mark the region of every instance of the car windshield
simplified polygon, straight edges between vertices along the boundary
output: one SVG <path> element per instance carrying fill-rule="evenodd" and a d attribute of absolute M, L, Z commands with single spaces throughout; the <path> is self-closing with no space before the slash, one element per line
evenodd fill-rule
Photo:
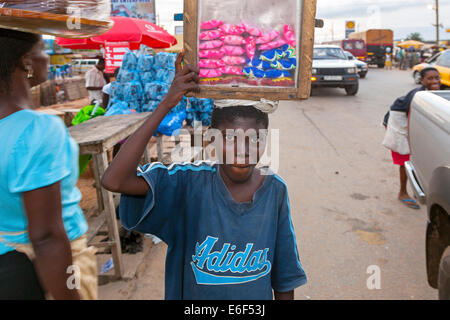
<path fill-rule="evenodd" d="M 345 53 L 348 59 L 351 60 L 355 60 L 356 59 L 352 53 L 346 51 Z"/>
<path fill-rule="evenodd" d="M 355 44 L 356 49 L 360 50 L 364 49 L 364 42 L 360 41 L 357 41 Z"/>
<path fill-rule="evenodd" d="M 327 59 L 343 60 L 347 60 L 341 48 L 315 48 L 314 51 L 314 59 L 320 60 Z"/>

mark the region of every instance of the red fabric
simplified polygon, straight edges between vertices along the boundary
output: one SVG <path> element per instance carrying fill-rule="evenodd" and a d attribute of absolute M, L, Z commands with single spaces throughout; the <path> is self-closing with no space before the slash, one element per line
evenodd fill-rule
<path fill-rule="evenodd" d="M 125 17 L 110 17 L 114 22 L 114 26 L 108 31 L 102 35 L 85 39 L 67 39 L 56 37 L 56 44 L 73 49 L 100 49 L 100 46 L 106 42 L 129 42 L 131 50 L 139 50 L 141 43 L 152 48 L 168 48 L 177 44 L 177 39 L 163 29 L 145 20 Z"/>
<path fill-rule="evenodd" d="M 410 155 L 402 155 L 396 152 L 392 151 L 391 151 L 394 164 L 397 165 L 404 166 L 406 162 L 410 160 Z"/>

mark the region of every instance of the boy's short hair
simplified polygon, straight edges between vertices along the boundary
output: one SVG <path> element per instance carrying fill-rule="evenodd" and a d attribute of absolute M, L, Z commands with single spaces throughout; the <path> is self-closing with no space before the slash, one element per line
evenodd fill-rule
<path fill-rule="evenodd" d="M 238 118 L 244 118 L 253 119 L 262 124 L 263 124 L 264 128 L 268 130 L 269 123 L 269 119 L 268 114 L 263 112 L 252 106 L 231 106 L 233 107 L 217 108 L 213 108 L 211 127 L 217 129 L 220 124 L 226 122 L 231 122 Z"/>
<path fill-rule="evenodd" d="M 434 71 L 438 73 L 440 72 L 435 68 L 433 67 L 427 67 L 425 68 L 420 71 L 420 75 L 421 79 L 425 78 L 426 74 L 431 71 Z"/>

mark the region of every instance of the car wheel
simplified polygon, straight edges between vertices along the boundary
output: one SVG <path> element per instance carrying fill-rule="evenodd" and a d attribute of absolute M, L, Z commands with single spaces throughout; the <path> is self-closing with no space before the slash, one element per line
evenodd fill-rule
<path fill-rule="evenodd" d="M 384 68 L 385 66 L 385 64 L 378 64 L 378 68 Z"/>
<path fill-rule="evenodd" d="M 358 93 L 359 87 L 359 83 L 355 83 L 357 84 L 345 86 L 345 90 L 347 94 L 347 95 L 352 96 L 356 95 Z"/>
<path fill-rule="evenodd" d="M 420 84 L 421 83 L 421 79 L 420 74 L 418 71 L 415 71 L 413 76 L 416 84 Z"/>
<path fill-rule="evenodd" d="M 368 73 L 361 73 L 360 76 L 361 79 L 365 79 L 366 78 L 366 74 Z"/>
<path fill-rule="evenodd" d="M 450 247 L 447 247 L 442 256 L 439 269 L 438 282 L 439 300 L 450 300 Z"/>

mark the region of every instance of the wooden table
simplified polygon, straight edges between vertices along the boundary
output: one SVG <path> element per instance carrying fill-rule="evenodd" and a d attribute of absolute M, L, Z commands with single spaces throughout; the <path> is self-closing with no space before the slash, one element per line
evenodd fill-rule
<path fill-rule="evenodd" d="M 97 117 L 78 125 L 69 128 L 69 132 L 79 145 L 80 151 L 80 155 L 92 155 L 94 163 L 94 171 L 97 193 L 99 217 L 90 225 L 87 235 L 90 245 L 101 247 L 110 247 L 112 254 L 114 265 L 114 280 L 121 279 L 124 273 L 122 258 L 120 239 L 118 231 L 113 195 L 114 194 L 101 187 L 101 178 L 109 165 L 107 155 L 108 150 L 112 148 L 118 143 L 133 134 L 143 123 L 151 113 L 139 113 L 141 114 L 111 116 L 109 117 Z M 107 242 L 91 243 L 91 242 L 105 222 L 107 223 L 109 238 Z M 148 152 L 148 148 L 146 148 L 145 160 L 150 161 Z"/>

